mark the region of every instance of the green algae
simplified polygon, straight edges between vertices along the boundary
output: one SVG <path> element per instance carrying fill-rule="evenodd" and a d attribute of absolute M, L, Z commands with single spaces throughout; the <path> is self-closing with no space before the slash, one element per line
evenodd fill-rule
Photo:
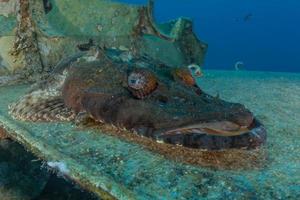
<path fill-rule="evenodd" d="M 268 139 L 266 147 L 269 155 L 265 168 L 249 170 L 219 170 L 187 165 L 169 160 L 158 154 L 149 151 L 137 144 L 130 143 L 97 131 L 78 129 L 74 125 L 66 123 L 34 123 L 14 121 L 7 114 L 7 104 L 23 95 L 28 86 L 13 86 L 0 88 L 0 94 L 7 94 L 0 97 L 0 123 L 9 131 L 11 136 L 46 161 L 63 162 L 67 167 L 67 176 L 86 187 L 100 196 L 104 194 L 102 190 L 119 199 L 221 199 L 225 197 L 229 199 L 295 199 L 300 196 L 300 165 L 299 161 L 300 139 L 300 126 L 298 122 L 300 115 L 300 74 L 295 74 L 251 72 L 206 71 L 204 78 L 197 81 L 201 88 L 210 93 L 215 95 L 219 93 L 221 97 L 227 100 L 243 103 L 254 112 L 257 116 L 266 126 L 268 133 Z"/>
<path fill-rule="evenodd" d="M 0 36 L 3 36 L 14 35 L 13 32 L 13 31 L 17 24 L 16 16 L 10 14 L 10 15 L 6 17 L 7 16 L 0 15 Z"/>
<path fill-rule="evenodd" d="M 117 37 L 119 34 L 130 35 L 138 17 L 138 11 L 137 7 L 109 1 L 103 0 L 90 0 L 88 4 L 81 0 L 66 0 L 62 1 L 56 0 L 51 1 L 53 8 L 48 14 L 45 15 L 47 23 L 38 23 L 38 25 L 42 27 L 46 24 L 51 28 L 55 30 L 56 33 L 60 33 L 64 36 L 86 36 L 90 37 L 94 36 L 105 37 Z M 44 32 L 47 36 L 48 29 Z"/>

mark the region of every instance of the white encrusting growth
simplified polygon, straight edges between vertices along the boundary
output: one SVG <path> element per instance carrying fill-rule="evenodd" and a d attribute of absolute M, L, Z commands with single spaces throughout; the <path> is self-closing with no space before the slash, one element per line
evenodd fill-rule
<path fill-rule="evenodd" d="M 48 164 L 47 165 L 51 168 L 59 172 L 60 173 L 65 175 L 69 173 L 70 172 L 65 163 L 61 161 L 50 161 L 46 163 Z"/>
<path fill-rule="evenodd" d="M 199 77 L 203 76 L 203 74 L 202 70 L 200 66 L 195 64 L 190 64 L 192 65 L 188 65 L 188 68 L 193 78 L 201 78 Z"/>

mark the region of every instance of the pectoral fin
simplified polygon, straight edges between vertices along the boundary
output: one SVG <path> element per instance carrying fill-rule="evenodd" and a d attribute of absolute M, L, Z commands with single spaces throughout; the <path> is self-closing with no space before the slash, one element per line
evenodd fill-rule
<path fill-rule="evenodd" d="M 9 108 L 9 112 L 13 118 L 20 120 L 27 121 L 72 121 L 75 117 L 75 113 L 70 109 L 66 107 L 64 103 L 62 98 L 58 96 L 50 97 L 46 99 L 42 96 L 36 96 L 29 94 L 15 103 L 11 104 Z"/>

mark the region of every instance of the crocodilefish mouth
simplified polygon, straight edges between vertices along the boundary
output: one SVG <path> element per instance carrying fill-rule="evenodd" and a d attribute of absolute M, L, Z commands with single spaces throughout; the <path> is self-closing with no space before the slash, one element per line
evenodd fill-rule
<path fill-rule="evenodd" d="M 156 141 L 159 142 L 169 143 L 186 147 L 193 148 L 211 150 L 220 150 L 232 148 L 245 149 L 252 149 L 257 148 L 264 144 L 266 140 L 266 131 L 264 126 L 258 121 L 255 118 L 252 123 L 248 126 L 242 126 L 230 121 L 224 121 L 202 122 L 198 123 L 175 128 L 171 128 L 167 130 L 161 130 L 156 132 Z"/>
<path fill-rule="evenodd" d="M 233 122 L 227 121 L 218 121 L 214 122 L 207 122 L 195 124 L 169 130 L 163 133 L 165 135 L 187 134 L 190 133 L 203 134 L 219 136 L 225 136 L 223 137 L 230 136 L 235 136 L 243 134 L 249 131 L 248 127 L 243 126 L 239 126 L 239 125 Z"/>

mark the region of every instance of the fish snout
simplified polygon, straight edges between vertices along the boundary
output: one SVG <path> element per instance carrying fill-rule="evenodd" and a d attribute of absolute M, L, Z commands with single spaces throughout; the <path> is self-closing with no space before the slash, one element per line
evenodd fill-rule
<path fill-rule="evenodd" d="M 254 119 L 254 115 L 249 111 L 247 110 L 243 110 L 243 111 L 232 114 L 232 120 L 229 120 L 236 124 L 240 126 L 241 127 L 245 128 L 250 127 L 253 123 Z"/>

